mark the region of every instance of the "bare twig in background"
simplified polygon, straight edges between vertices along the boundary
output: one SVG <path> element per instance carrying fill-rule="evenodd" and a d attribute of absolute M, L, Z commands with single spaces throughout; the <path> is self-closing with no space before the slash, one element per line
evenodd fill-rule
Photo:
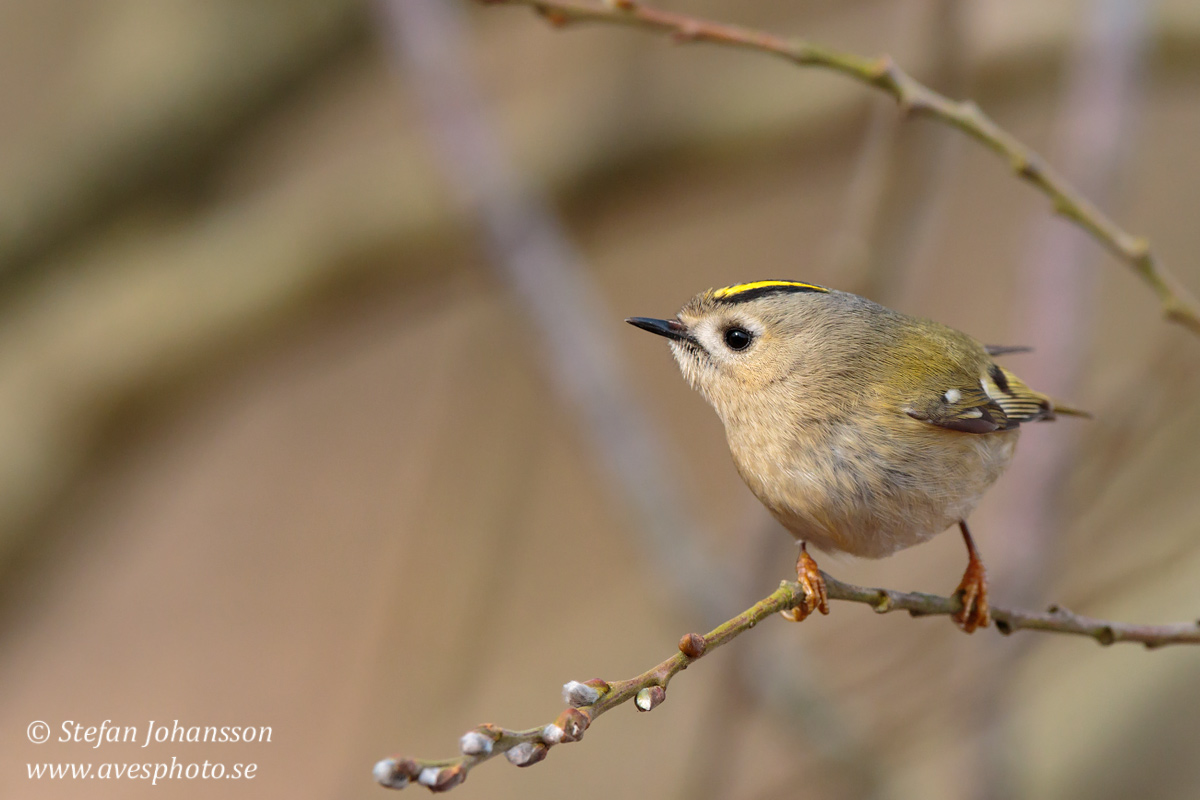
<path fill-rule="evenodd" d="M 298 85 L 356 48 L 365 38 L 364 14 L 356 0 L 306 0 L 288 4 L 225 2 L 204 3 L 181 15 L 199 31 L 187 46 L 163 48 L 170 56 L 142 71 L 126 88 L 83 97 L 74 107 L 51 118 L 54 127 L 36 140 L 39 146 L 14 148 L 6 141 L 7 158 L 0 158 L 0 286 L 7 289 L 14 277 L 78 236 L 80 232 L 148 190 L 198 172 L 252 120 Z M 96 47 L 77 47 L 71 57 L 83 61 Z M 129 59 L 143 58 L 144 54 L 130 52 Z M 123 44 L 135 52 L 134 41 Z"/>
<path fill-rule="evenodd" d="M 738 730 L 752 727 L 756 713 L 769 712 L 778 729 L 799 738 L 809 759 L 791 759 L 787 781 L 811 783 L 814 771 L 827 773 L 842 790 L 840 796 L 862 800 L 876 800 L 889 797 L 890 769 L 848 724 L 832 715 L 847 713 L 820 694 L 821 683 L 810 679 L 807 673 L 813 660 L 803 657 L 808 649 L 802 636 L 750 639 L 727 655 L 714 682 L 719 688 L 704 699 L 703 717 L 694 725 L 694 741 L 675 797 L 687 800 L 729 797 L 744 775 L 744 756 L 739 756 L 736 743 L 743 739 Z M 781 555 L 794 551 L 794 543 L 782 541 L 780 526 L 773 520 L 759 532 L 758 553 L 752 573 L 754 586 L 769 585 L 776 577 Z"/>
<path fill-rule="evenodd" d="M 461 755 L 450 759 L 428 761 L 395 756 L 376 763 L 374 774 L 381 785 L 399 790 L 414 781 L 435 791 L 444 791 L 461 784 L 473 767 L 503 753 L 515 766 L 529 766 L 543 760 L 554 745 L 579 741 L 590 725 L 602 714 L 633 699 L 639 711 L 651 711 L 664 701 L 670 680 L 708 652 L 733 640 L 775 613 L 792 608 L 806 599 L 799 583 L 783 582 L 775 592 L 703 636 L 692 632 L 682 637 L 676 654 L 635 678 L 611 682 L 595 679 L 582 683 L 573 681 L 563 686 L 563 696 L 569 706 L 550 724 L 524 730 L 511 730 L 488 724 L 467 732 L 460 740 Z M 1084 617 L 1054 606 L 1043 614 L 993 607 L 992 616 L 998 630 L 1006 635 L 1018 630 L 1037 630 L 1091 637 L 1104 646 L 1119 642 L 1136 642 L 1152 648 L 1175 644 L 1200 644 L 1200 622 L 1160 625 L 1127 624 Z M 961 598 L 854 586 L 823 573 L 830 599 L 867 604 L 877 612 L 908 611 L 912 616 L 951 615 L 961 610 Z"/>
<path fill-rule="evenodd" d="M 545 199 L 518 174 L 503 151 L 468 73 L 461 8 L 438 0 L 384 0 L 378 4 L 397 63 L 411 68 L 444 172 L 481 227 L 491 262 L 521 303 L 541 335 L 538 344 L 547 361 L 549 379 L 577 411 L 612 485 L 638 516 L 645 549 L 675 594 L 706 619 L 719 619 L 734 604 L 734 594 L 696 544 L 705 526 L 687 512 L 683 492 L 672 480 L 668 443 L 624 388 L 630 385 L 615 350 L 612 321 L 623 317 L 607 311 L 579 256 Z"/>
<path fill-rule="evenodd" d="M 467 196 L 472 197 L 472 204 L 487 226 L 494 250 L 502 258 L 519 258 L 524 262 L 513 265 L 501 263 L 507 271 L 506 279 L 512 283 L 533 312 L 534 318 L 541 326 L 562 321 L 563 306 L 571 307 L 571 301 L 563 303 L 561 296 L 573 297 L 574 288 L 562 293 L 549 288 L 555 285 L 545 281 L 530 264 L 538 262 L 529 255 L 543 258 L 548 254 L 555 256 L 540 263 L 554 267 L 556 263 L 578 264 L 578 259 L 565 246 L 565 238 L 557 227 L 551 223 L 550 236 L 531 246 L 529 239 L 538 240 L 546 230 L 542 227 L 547 221 L 554 223 L 545 208 L 536 209 L 537 203 L 530 204 L 529 189 L 520 185 L 513 174 L 503 175 L 507 168 L 501 159 L 499 173 L 495 164 L 486 165 L 482 171 L 476 168 L 480 165 L 469 158 L 454 157 L 449 159 L 462 174 L 457 179 L 468 186 Z M 511 759 L 523 764 L 534 763 L 544 757 L 548 746 L 558 741 L 570 741 L 575 734 L 567 726 L 557 724 L 553 727 L 514 732 L 488 727 L 474 732 L 465 739 L 466 748 L 474 751 L 468 758 L 473 758 L 501 751 L 516 753 Z M 417 780 L 437 788 L 448 788 L 462 780 L 470 766 L 465 760 L 459 759 L 449 762 L 425 762 L 399 761 L 383 762 L 381 770 L 396 781 Z M 1054 629 L 1090 635 L 1102 641 L 1118 636 L 1117 630 L 1107 623 L 1086 620 L 1062 613 L 1050 615 L 1028 615 L 1012 614 L 1007 620 L 1011 627 L 1038 627 L 1044 624 Z M 878 83 L 883 77 L 870 82 L 889 91 L 903 102 L 911 102 L 911 96 L 925 102 L 929 102 L 929 97 L 915 94 L 914 86 L 932 97 L 950 104 L 948 100 L 927 90 L 890 65 L 885 65 L 882 74 L 893 82 L 894 88 Z M 1048 181 L 1048 192 L 1060 191 L 1052 174 L 1026 164 L 1023 175 L 1035 182 Z M 454 141 L 465 136 L 462 128 L 455 130 L 451 129 L 452 136 L 446 136 L 444 128 L 439 136 L 440 144 L 454 155 L 461 156 L 464 151 L 452 149 L 463 143 Z M 487 132 L 487 127 L 479 127 L 472 131 L 466 131 L 467 144 L 484 142 L 480 152 L 486 153 L 496 145 L 479 134 Z M 643 690 L 650 691 L 646 703 L 653 706 L 657 697 L 651 685 L 625 686 L 630 682 L 623 682 L 622 686 L 637 691 L 623 694 L 619 702 L 623 702 Z M 446 99 L 447 95 L 460 97 L 444 85 L 433 96 L 434 103 L 453 108 L 455 101 Z M 445 41 L 435 36 L 429 36 L 426 29 L 425 48 L 440 48 L 442 57 L 451 60 L 446 54 Z M 1120 637 L 1159 636 L 1163 631 L 1138 628 L 1134 630 L 1120 632 Z M 1010 155 L 1025 153 L 1032 157 L 1026 150 L 1005 150 L 1008 139 L 997 139 L 992 148 Z M 904 602 L 905 597 L 896 593 L 882 593 L 874 595 L 888 602 Z M 551 299 L 558 308 L 538 308 L 537 292 L 544 292 L 541 302 Z M 586 377 L 573 389 L 568 385 L 568 393 L 578 405 L 579 399 L 575 392 L 586 386 Z M 959 121 L 957 126 L 966 129 L 969 124 L 981 124 L 964 111 L 964 121 Z M 515 181 L 502 191 L 493 181 L 500 174 L 500 183 L 511 178 Z M 938 116 L 933 106 L 925 107 L 918 104 L 912 109 Z M 505 198 L 499 209 L 492 208 L 489 218 L 489 203 L 494 204 L 498 198 Z M 406 10 L 417 4 L 399 4 L 393 8 Z M 578 725 L 579 719 L 572 717 L 561 721 Z M 570 314 L 573 326 L 584 328 L 574 316 Z M 585 308 L 595 300 L 593 296 L 579 306 Z M 993 128 L 981 128 L 983 135 L 991 135 Z M 1177 636 L 1181 631 L 1173 629 L 1167 635 Z M 549 331 L 557 333 L 562 327 L 549 327 Z M 559 339 L 551 339 L 550 344 L 562 344 Z M 1005 622 L 998 613 L 997 619 L 1001 625 Z M 994 129 L 997 135 L 1007 137 L 998 129 Z M 965 108 L 949 104 L 961 112 Z M 991 126 L 980 114 L 979 119 Z M 949 603 L 954 602 L 947 598 L 939 598 Z M 1192 634 L 1190 627 L 1183 634 Z M 673 571 L 668 574 L 687 574 Z M 576 359 L 576 368 L 582 362 Z M 608 384 L 607 389 L 618 384 Z M 975 133 L 978 139 L 982 134 Z"/>
<path fill-rule="evenodd" d="M 1094 0 L 1084 8 L 1085 23 L 1064 75 L 1052 152 L 1064 175 L 1089 196 L 1107 204 L 1128 150 L 1130 122 L 1138 116 L 1141 72 L 1149 45 L 1149 5 L 1118 0 Z M 1033 224 L 1031 249 L 1019 278 L 1015 340 L 1039 342 L 1033 354 L 1022 363 L 1026 379 L 1057 397 L 1076 398 L 1092 323 L 1089 311 L 1096 281 L 1093 252 L 1080 232 L 1039 217 Z M 1051 575 L 1060 561 L 1056 542 L 1065 522 L 1062 505 L 1063 489 L 1079 432 L 1058 427 L 1023 444 L 1022 469 L 1014 471 L 1002 488 L 1005 497 L 1020 501 L 1007 503 L 1003 520 L 1006 562 L 1000 564 L 1009 601 L 1022 605 L 1038 605 L 1048 593 Z M 984 679 L 992 689 L 975 694 L 981 735 L 978 745 L 977 797 L 998 799 L 1023 795 L 1022 787 L 1013 785 L 1016 763 L 1025 757 L 1016 746 L 1006 713 L 1019 665 L 1030 643 L 1024 647 L 1007 649 L 988 661 Z"/>
<path fill-rule="evenodd" d="M 872 107 L 864 141 L 849 187 L 843 221 L 830 246 L 831 273 L 846 283 L 842 288 L 902 308 L 913 294 L 928 257 L 946 197 L 945 186 L 961 151 L 960 142 L 944 125 L 903 129 L 893 109 L 881 101 Z M 901 52 L 928 52 L 930 81 L 949 95 L 960 96 L 966 88 L 967 50 L 965 35 L 967 7 L 956 0 L 938 0 L 931 4 L 918 0 L 894 4 L 894 27 L 899 33 L 891 49 Z"/>
<path fill-rule="evenodd" d="M 900 121 L 891 108 L 877 104 L 871 111 L 854 172 L 847 186 L 845 204 L 840 225 L 831 241 L 827 260 L 831 274 L 837 276 L 845 290 L 878 298 L 880 302 L 888 302 L 874 292 L 871 267 L 873 243 L 880 219 L 884 213 L 884 197 L 898 145 L 895 140 Z"/>
<path fill-rule="evenodd" d="M 883 216 L 870 266 L 873 283 L 886 305 L 910 308 L 929 288 L 928 281 L 950 194 L 948 187 L 965 150 L 965 141 L 945 125 L 930 125 L 915 129 L 901 128 L 890 184 L 889 213 Z M 949 97 L 965 96 L 970 86 L 970 54 L 972 44 L 968 39 L 969 6 L 956 0 L 935 0 L 926 22 L 925 49 L 931 56 L 928 81 Z"/>
<path fill-rule="evenodd" d="M 915 80 L 886 57 L 871 59 L 806 42 L 675 13 L 657 10 L 626 0 L 602 6 L 543 0 L 478 0 L 486 4 L 530 6 L 556 26 L 588 21 L 625 25 L 669 34 L 676 42 L 707 42 L 768 53 L 802 66 L 816 66 L 836 71 L 894 96 L 903 111 L 936 119 L 959 129 L 1006 159 L 1015 173 L 1051 199 L 1055 212 L 1076 224 L 1131 267 L 1157 294 L 1165 317 L 1200 335 L 1200 312 L 1195 301 L 1161 265 L 1145 239 L 1128 233 L 1044 162 L 1041 157 L 987 117 L 972 101 L 954 101 Z"/>
<path fill-rule="evenodd" d="M 1067 68 L 1053 149 L 1064 170 L 1092 196 L 1109 197 L 1128 148 L 1128 128 L 1137 114 L 1140 78 L 1147 42 L 1149 8 L 1144 4 L 1131 4 L 1118 0 L 1092 0 L 1085 29 Z M 1019 279 L 1021 299 L 1015 326 L 1021 340 L 1039 342 L 1033 353 L 1022 361 L 1022 373 L 1053 396 L 1068 398 L 1076 396 L 1082 367 L 1086 360 L 1091 321 L 1088 309 L 1095 289 L 1090 262 L 1094 255 L 1078 232 L 1038 220 L 1032 233 L 1032 246 Z M 1060 513 L 1063 467 L 1074 431 L 1058 427 L 1022 445 L 1023 468 L 1009 479 L 1005 491 L 1023 499 L 1006 515 L 1017 537 L 1010 538 L 1030 551 L 1014 554 L 1026 578 L 1045 565 L 1045 548 Z M 1018 599 L 1022 602 L 1036 601 L 1046 580 L 1038 576 Z"/>
<path fill-rule="evenodd" d="M 687 510 L 682 490 L 674 483 L 668 444 L 624 388 L 629 384 L 615 351 L 611 321 L 623 318 L 604 309 L 600 293 L 549 205 L 510 165 L 464 65 L 468 62 L 461 8 L 439 0 L 382 1 L 380 6 L 397 61 L 411 68 L 448 176 L 483 228 L 491 260 L 539 330 L 548 364 L 548 377 L 575 408 L 617 494 L 638 516 L 642 547 L 674 596 L 709 623 L 741 603 L 727 573 L 719 570 L 695 543 L 705 538 L 702 525 Z M 804 656 L 794 651 L 795 662 L 757 672 L 743 689 L 761 700 L 766 692 L 787 697 L 793 702 L 762 707 L 821 737 L 831 761 L 848 771 L 867 796 L 873 795 L 874 758 L 849 730 L 826 696 L 810 686 L 796 665 Z"/>
<path fill-rule="evenodd" d="M 929 244 L 944 198 L 944 187 L 960 149 L 950 131 L 940 125 L 903 129 L 893 108 L 881 101 L 872 106 L 864 137 L 847 190 L 841 222 L 829 245 L 828 270 L 848 289 L 886 302 L 899 294 L 911 294 L 910 283 Z M 754 709 L 749 701 L 764 699 L 769 708 L 794 710 L 776 717 L 784 723 L 796 718 L 810 721 L 822 712 L 790 683 L 762 680 L 778 672 L 777 663 L 803 664 L 794 651 L 801 641 L 793 636 L 786 640 L 749 642 L 727 658 L 717 683 L 727 689 L 715 693 L 706 701 L 705 718 L 698 726 L 679 798 L 715 798 L 728 796 L 740 765 L 729 744 L 738 739 L 737 729 Z M 931 82 L 956 95 L 965 83 L 967 47 L 964 36 L 965 8 L 956 0 L 904 0 L 890 8 L 893 48 L 899 51 L 928 53 Z M 838 772 L 850 796 L 865 798 L 887 796 L 888 772 L 880 762 L 860 759 Z M 771 580 L 780 556 L 775 546 L 780 528 L 773 519 L 762 536 L 754 586 Z M 824 732 L 807 749 L 822 748 L 819 754 L 826 763 L 854 753 L 855 749 L 829 741 L 837 722 L 818 723 L 815 728 Z M 781 785 L 801 781 L 812 766 L 797 758 Z M 756 694 L 739 690 L 746 685 L 764 687 Z"/>

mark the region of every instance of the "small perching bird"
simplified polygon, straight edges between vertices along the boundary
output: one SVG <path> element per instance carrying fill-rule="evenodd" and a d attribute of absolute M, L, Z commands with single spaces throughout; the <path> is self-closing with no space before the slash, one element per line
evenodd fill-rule
<path fill-rule="evenodd" d="M 702 292 L 689 301 L 673 320 L 632 317 L 628 323 L 666 338 L 686 380 L 713 405 L 723 422 L 735 466 L 753 493 L 802 544 L 796 570 L 806 598 L 790 617 L 800 621 L 816 609 L 828 614 L 823 578 L 806 547 L 878 559 L 924 541 L 957 523 L 968 549 L 969 563 L 958 589 L 963 607 L 953 620 L 967 633 L 990 623 L 985 571 L 965 521 L 984 493 L 1011 462 L 1021 423 L 1055 418 L 1055 412 L 1086 416 L 1082 411 L 1056 406 L 992 360 L 992 356 L 1021 348 L 989 348 L 961 332 L 935 322 L 898 313 L 859 296 L 797 281 L 763 280 Z"/>

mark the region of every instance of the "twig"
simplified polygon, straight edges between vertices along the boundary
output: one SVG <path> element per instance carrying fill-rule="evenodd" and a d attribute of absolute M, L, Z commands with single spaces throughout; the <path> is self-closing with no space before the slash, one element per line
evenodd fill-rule
<path fill-rule="evenodd" d="M 1050 198 L 1055 212 L 1079 226 L 1126 264 L 1157 294 L 1165 317 L 1200 336 L 1200 309 L 1175 278 L 1161 266 L 1145 238 L 1127 233 L 1053 169 L 1040 156 L 986 116 L 973 101 L 955 101 L 923 85 L 885 56 L 873 59 L 796 39 L 646 7 L 630 0 L 612 0 L 604 6 L 551 0 L 478 0 L 488 5 L 519 5 L 531 7 L 555 26 L 584 22 L 618 24 L 669 34 L 675 42 L 706 42 L 771 54 L 801 66 L 815 66 L 838 72 L 891 95 L 905 114 L 921 114 L 955 127 L 1006 159 L 1014 172 Z"/>
<path fill-rule="evenodd" d="M 1082 26 L 1065 67 L 1050 154 L 1065 175 L 1098 203 L 1113 199 L 1129 155 L 1144 90 L 1142 78 L 1150 44 L 1151 6 L 1120 0 L 1091 0 L 1081 5 Z M 1098 253 L 1075 231 L 1039 214 L 1031 226 L 1030 247 L 1019 274 L 1014 329 L 1040 346 L 1022 365 L 1023 379 L 1056 397 L 1078 397 L 1089 350 L 1088 331 L 1094 330 L 1093 310 L 1099 275 L 1094 268 Z M 1028 443 L 1022 455 L 1024 465 L 1001 490 L 1005 543 L 997 571 L 1009 602 L 1026 608 L 1042 605 L 1063 562 L 1059 537 L 1051 534 L 1069 527 L 1064 505 L 1065 485 L 1079 456 L 1080 430 L 1056 426 Z M 1026 737 L 1016 730 L 1010 710 L 1019 691 L 1020 666 L 1035 644 L 1033 636 L 1017 647 L 995 648 L 976 678 L 980 690 L 973 694 L 971 713 L 976 734 L 964 759 L 977 765 L 963 771 L 972 776 L 974 791 L 960 794 L 975 800 L 999 800 L 1019 795 L 1020 766 L 1029 755 Z"/>
<path fill-rule="evenodd" d="M 668 466 L 679 462 L 658 428 L 627 389 L 630 384 L 614 340 L 611 314 L 590 271 L 545 195 L 515 167 L 502 146 L 471 73 L 465 8 L 440 0 L 378 0 L 379 19 L 394 57 L 423 99 L 428 124 L 445 173 L 478 226 L 491 263 L 542 335 L 539 342 L 550 382 L 574 408 L 617 497 L 635 514 L 638 551 L 657 567 L 671 595 L 708 626 L 745 601 L 742 586 L 721 577 L 713 560 L 700 545 L 705 526 L 685 501 L 677 470 Z M 779 710 L 793 715 L 806 731 L 819 731 L 834 764 L 843 765 L 852 781 L 874 774 L 873 753 L 844 728 L 845 715 L 831 705 L 828 694 L 808 686 L 793 665 L 765 671 L 743 688 L 763 706 L 767 689 L 802 695 L 807 702 Z"/>
<path fill-rule="evenodd" d="M 1200 621 L 1162 625 L 1148 625 L 1121 623 L 1081 616 L 1053 604 L 1043 613 L 1012 610 L 992 606 L 992 617 L 999 632 L 1006 635 L 1019 630 L 1037 630 L 1091 637 L 1102 645 L 1124 642 L 1140 643 L 1151 649 L 1173 644 L 1200 644 Z M 822 573 L 827 581 L 828 598 L 869 604 L 878 614 L 902 610 L 913 616 L 950 615 L 958 612 L 962 606 L 958 597 L 860 587 L 845 583 Z"/>
<path fill-rule="evenodd" d="M 961 156 L 963 142 L 945 125 L 921 130 L 900 128 L 902 121 L 885 102 L 873 104 L 863 147 L 847 191 L 848 201 L 842 228 L 833 241 L 830 274 L 848 275 L 846 289 L 890 306 L 905 307 L 904 299 L 918 297 L 937 231 L 945 217 L 948 180 Z M 891 5 L 891 25 L 897 32 L 892 46 L 903 52 L 926 52 L 929 60 L 928 73 L 942 89 L 958 95 L 965 89 L 969 48 L 964 24 L 969 8 L 958 0 L 939 0 L 932 4 L 918 0 L 909 0 Z"/>
<path fill-rule="evenodd" d="M 64 104 L 63 114 L 33 116 L 25 123 L 49 129 L 87 129 L 87 136 L 37 137 L 38 146 L 21 146 L 22 138 L 6 135 L 4 158 L 0 160 L 0 289 L 8 291 L 17 281 L 54 263 L 53 254 L 73 249 L 93 225 L 107 223 L 140 197 L 175 182 L 188 183 L 224 156 L 223 151 L 252 124 L 315 75 L 362 49 L 364 27 L 358 2 L 335 0 L 281 5 L 205 4 L 206 23 L 187 35 L 185 46 L 163 48 L 135 78 L 106 82 L 103 95 Z M 63 74 L 75 74 L 88 58 L 62 61 Z M 86 53 L 95 42 L 84 38 L 70 49 Z"/>
<path fill-rule="evenodd" d="M 538 350 L 553 386 L 575 411 L 618 496 L 639 516 L 636 530 L 646 553 L 670 576 L 670 588 L 704 616 L 706 625 L 721 618 L 736 594 L 716 576 L 715 565 L 697 543 L 705 538 L 692 535 L 705 524 L 689 511 L 682 488 L 671 468 L 670 445 L 627 388 L 631 384 L 617 351 L 611 321 L 620 317 L 607 308 L 586 264 L 539 188 L 526 180 L 503 150 L 469 70 L 462 9 L 443 0 L 378 0 L 380 19 L 394 58 L 414 78 L 445 176 L 476 222 L 490 261 L 540 333 Z"/>
<path fill-rule="evenodd" d="M 663 702 L 670 679 L 708 652 L 729 642 L 773 614 L 792 608 L 805 598 L 799 583 L 784 581 L 776 591 L 707 634 L 689 633 L 680 639 L 678 652 L 635 678 L 612 682 L 596 679 L 581 683 L 573 681 L 563 686 L 563 697 L 569 706 L 550 724 L 524 730 L 510 730 L 486 723 L 466 733 L 460 740 L 460 755 L 450 759 L 424 760 L 396 757 L 380 760 L 373 769 L 377 781 L 385 787 L 400 789 L 415 781 L 435 791 L 445 791 L 462 783 L 472 768 L 502 753 L 515 766 L 530 766 L 544 759 L 553 745 L 579 741 L 592 722 L 604 713 L 633 699 L 639 711 L 650 711 Z M 1006 635 L 1023 629 L 1087 636 L 1106 646 L 1119 642 L 1138 642 L 1151 649 L 1173 644 L 1200 644 L 1200 621 L 1165 625 L 1129 624 L 1085 617 L 1053 605 L 1044 614 L 992 607 L 992 617 L 999 632 Z M 952 615 L 961 609 L 960 597 L 862 587 L 843 582 L 824 573 L 829 599 L 869 604 L 878 614 L 904 610 L 913 616 Z"/>

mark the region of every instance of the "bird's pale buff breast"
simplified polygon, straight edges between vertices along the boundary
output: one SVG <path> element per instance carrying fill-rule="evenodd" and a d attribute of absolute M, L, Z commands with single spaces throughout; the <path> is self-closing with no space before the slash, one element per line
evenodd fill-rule
<path fill-rule="evenodd" d="M 735 464 L 746 483 L 775 517 L 797 538 L 827 552 L 844 552 L 861 557 L 881 558 L 931 538 L 969 515 L 983 494 L 1010 463 L 1019 431 L 1014 430 L 982 435 L 943 431 L 907 418 L 900 423 L 903 435 L 865 430 L 851 421 L 803 425 L 785 446 L 756 440 L 752 433 L 726 429 Z"/>

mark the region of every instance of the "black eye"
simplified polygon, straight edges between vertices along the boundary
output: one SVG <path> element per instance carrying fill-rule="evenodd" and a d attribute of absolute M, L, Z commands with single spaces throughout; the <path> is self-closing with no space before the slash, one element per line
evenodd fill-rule
<path fill-rule="evenodd" d="M 750 344 L 752 340 L 752 334 L 743 328 L 734 326 L 726 329 L 723 336 L 725 344 L 732 350 L 739 351 L 746 349 Z"/>

